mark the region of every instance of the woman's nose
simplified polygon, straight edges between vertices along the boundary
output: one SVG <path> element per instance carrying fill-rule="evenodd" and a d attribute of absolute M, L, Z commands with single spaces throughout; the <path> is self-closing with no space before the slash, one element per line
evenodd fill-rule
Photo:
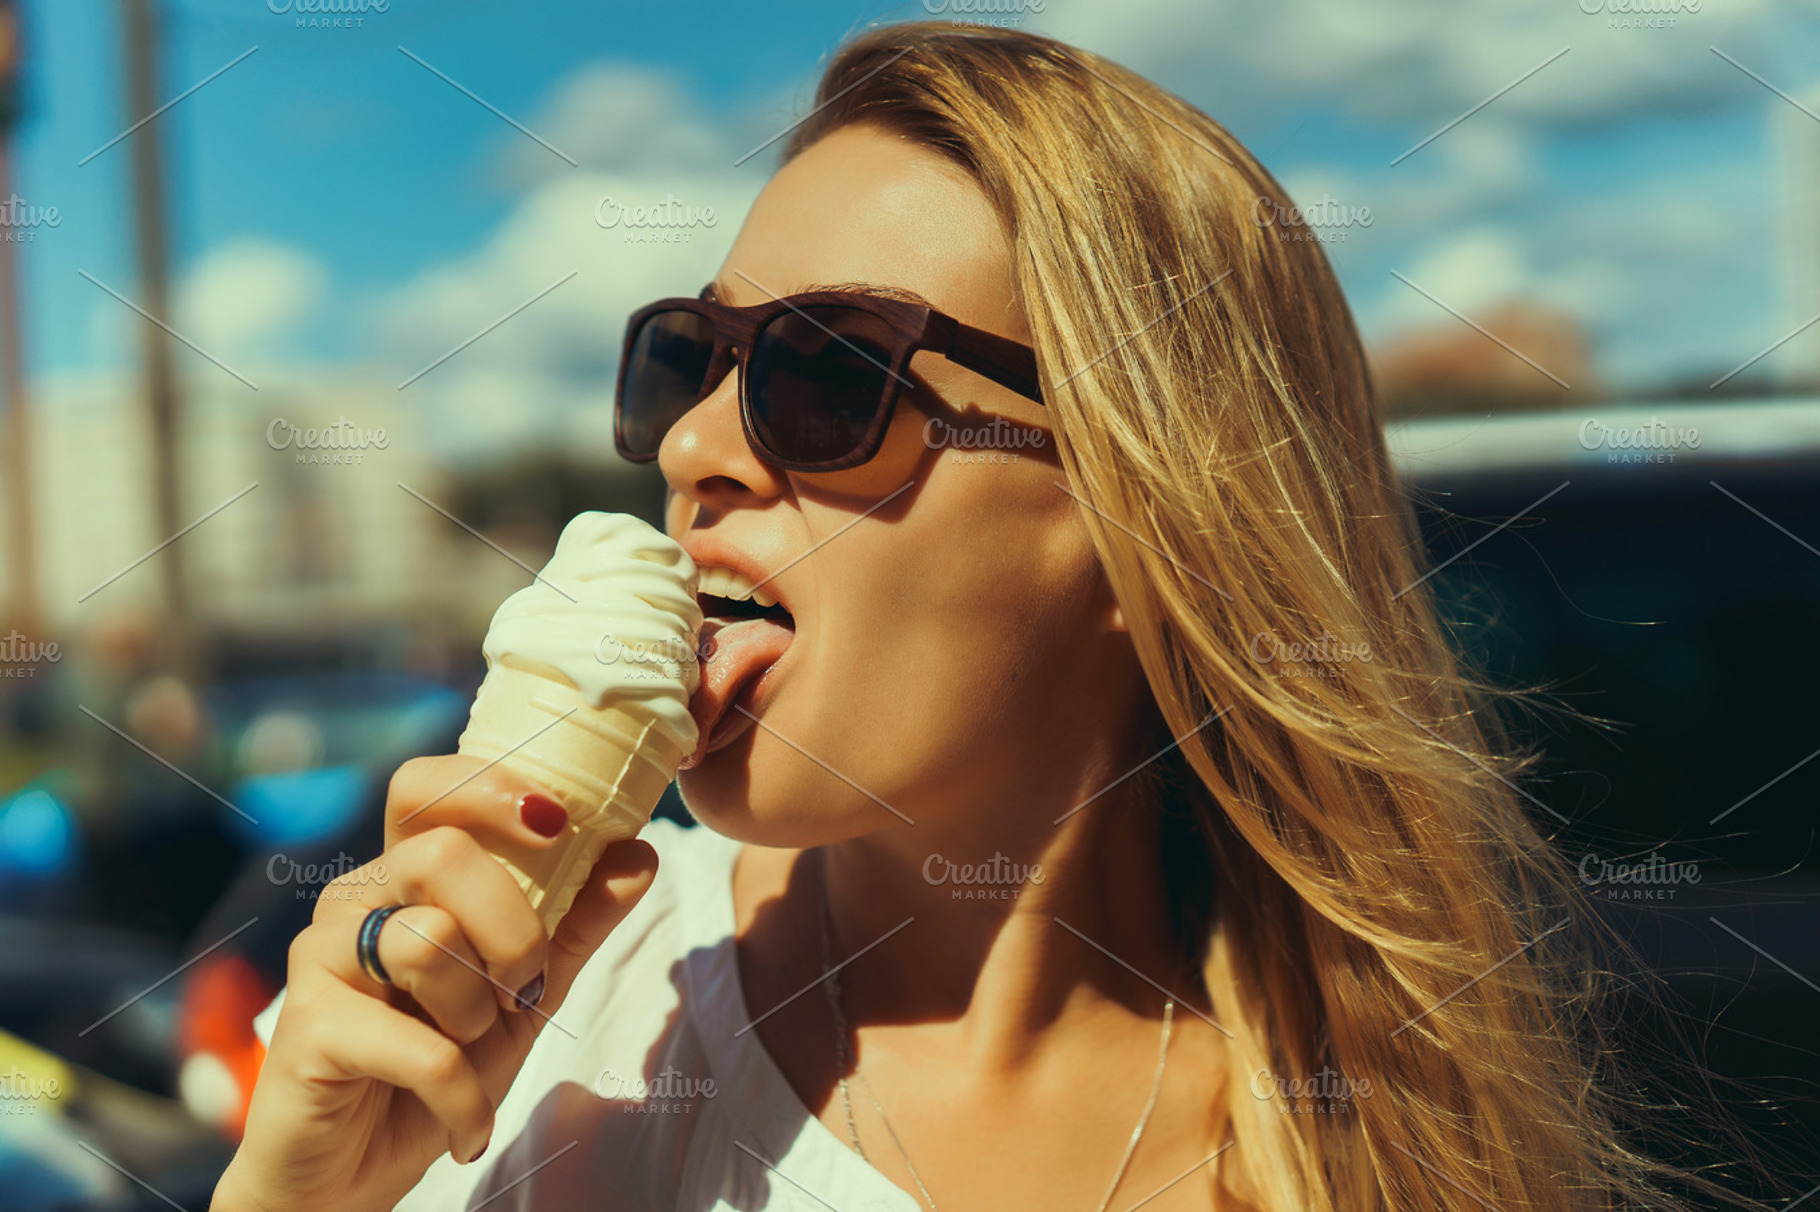
<path fill-rule="evenodd" d="M 737 367 L 730 367 L 716 388 L 673 425 L 660 445 L 658 464 L 671 490 L 710 510 L 724 510 L 776 497 L 788 487 L 782 472 L 759 458 L 746 439 L 740 415 Z"/>

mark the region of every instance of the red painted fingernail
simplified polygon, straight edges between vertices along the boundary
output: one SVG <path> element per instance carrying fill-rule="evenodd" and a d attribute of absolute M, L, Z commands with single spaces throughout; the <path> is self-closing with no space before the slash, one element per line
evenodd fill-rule
<path fill-rule="evenodd" d="M 547 838 L 553 838 L 561 834 L 567 827 L 569 819 L 566 811 L 556 802 L 544 796 L 532 793 L 525 795 L 520 801 L 519 814 L 524 824 L 535 833 Z"/>
<path fill-rule="evenodd" d="M 482 1147 L 470 1157 L 465 1164 L 472 1164 L 480 1159 L 487 1151 L 490 1146 L 490 1136 L 488 1140 Z"/>

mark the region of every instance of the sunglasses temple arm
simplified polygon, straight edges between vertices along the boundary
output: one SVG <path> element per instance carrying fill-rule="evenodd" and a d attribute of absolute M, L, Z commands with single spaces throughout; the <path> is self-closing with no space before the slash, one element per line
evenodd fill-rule
<path fill-rule="evenodd" d="M 976 372 L 1038 404 L 1043 403 L 1034 352 L 1027 346 L 979 329 L 955 323 L 953 336 L 945 355 L 951 361 Z"/>

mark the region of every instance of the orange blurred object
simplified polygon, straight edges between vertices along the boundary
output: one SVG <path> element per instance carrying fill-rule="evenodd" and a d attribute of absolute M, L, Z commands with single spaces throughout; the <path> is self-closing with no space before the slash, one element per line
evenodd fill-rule
<path fill-rule="evenodd" d="M 266 1051 L 253 1029 L 253 1020 L 277 993 L 246 958 L 229 954 L 204 963 L 186 986 L 179 1022 L 179 1045 L 182 1057 L 178 1083 L 180 1096 L 194 1116 L 214 1125 L 237 1143 L 243 1133 L 248 1106 Z"/>

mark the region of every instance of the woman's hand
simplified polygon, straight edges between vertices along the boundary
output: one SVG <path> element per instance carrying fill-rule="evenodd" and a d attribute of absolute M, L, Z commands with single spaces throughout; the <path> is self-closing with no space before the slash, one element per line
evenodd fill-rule
<path fill-rule="evenodd" d="M 214 1212 L 391 1208 L 445 1151 L 465 1164 L 479 1157 L 491 1139 L 494 1111 L 546 1022 L 562 1003 L 579 969 L 650 887 L 658 860 L 649 844 L 632 839 L 610 846 L 550 940 L 515 880 L 481 843 L 491 837 L 542 848 L 555 844 L 532 826 L 560 832 L 561 810 L 534 786 L 499 766 L 462 755 L 415 759 L 398 769 L 388 791 L 384 855 L 326 886 L 311 923 L 290 946 L 286 1000 L 252 1098 L 244 1141 L 217 1188 Z M 369 911 L 388 904 L 403 904 L 380 931 L 378 955 L 394 987 L 373 981 L 357 963 L 356 936 Z"/>

